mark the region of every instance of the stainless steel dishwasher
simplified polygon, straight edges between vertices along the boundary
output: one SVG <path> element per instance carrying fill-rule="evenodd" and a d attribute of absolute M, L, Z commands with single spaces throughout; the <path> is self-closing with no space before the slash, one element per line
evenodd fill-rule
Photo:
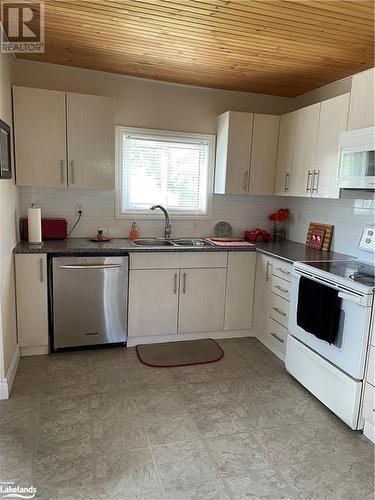
<path fill-rule="evenodd" d="M 128 256 L 92 256 L 88 257 L 54 257 L 52 268 L 53 308 L 53 339 L 54 349 L 70 347 L 84 346 L 126 342 L 127 336 L 128 263 Z"/>

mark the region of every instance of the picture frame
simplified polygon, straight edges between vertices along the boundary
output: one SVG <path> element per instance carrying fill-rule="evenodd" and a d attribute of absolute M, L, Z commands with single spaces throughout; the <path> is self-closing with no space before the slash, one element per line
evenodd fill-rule
<path fill-rule="evenodd" d="M 11 137 L 10 139 L 11 130 L 10 126 L 0 119 L 0 179 L 12 179 L 11 153 Z"/>
<path fill-rule="evenodd" d="M 306 238 L 306 246 L 320 250 L 325 251 L 329 251 L 331 245 L 333 233 L 334 226 L 327 224 L 312 222 L 311 221 Z"/>

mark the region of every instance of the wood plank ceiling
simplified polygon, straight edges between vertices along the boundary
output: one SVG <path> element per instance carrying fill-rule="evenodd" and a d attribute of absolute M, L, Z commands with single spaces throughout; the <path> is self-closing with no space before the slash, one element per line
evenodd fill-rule
<path fill-rule="evenodd" d="M 45 0 L 45 32 L 46 50 L 44 54 L 22 56 L 23 58 L 179 83 L 293 97 L 373 66 L 374 62 L 374 2 L 366 0 L 98 0 Z"/>

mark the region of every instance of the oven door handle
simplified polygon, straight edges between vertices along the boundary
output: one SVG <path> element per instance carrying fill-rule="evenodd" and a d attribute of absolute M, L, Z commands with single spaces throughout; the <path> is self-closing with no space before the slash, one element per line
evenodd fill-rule
<path fill-rule="evenodd" d="M 338 295 L 338 297 L 344 299 L 342 300 L 347 300 L 351 301 L 360 305 L 362 305 L 362 301 L 363 297 L 362 296 L 358 296 L 347 292 L 339 292 Z"/>

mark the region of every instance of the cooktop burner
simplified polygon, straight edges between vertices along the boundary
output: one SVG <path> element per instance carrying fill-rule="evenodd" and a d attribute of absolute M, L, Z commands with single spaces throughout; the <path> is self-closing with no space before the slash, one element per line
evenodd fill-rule
<path fill-rule="evenodd" d="M 375 278 L 374 274 L 375 266 L 355 261 L 320 261 L 318 262 L 309 262 L 310 266 L 335 275 L 352 280 L 366 286 L 375 287 Z"/>

